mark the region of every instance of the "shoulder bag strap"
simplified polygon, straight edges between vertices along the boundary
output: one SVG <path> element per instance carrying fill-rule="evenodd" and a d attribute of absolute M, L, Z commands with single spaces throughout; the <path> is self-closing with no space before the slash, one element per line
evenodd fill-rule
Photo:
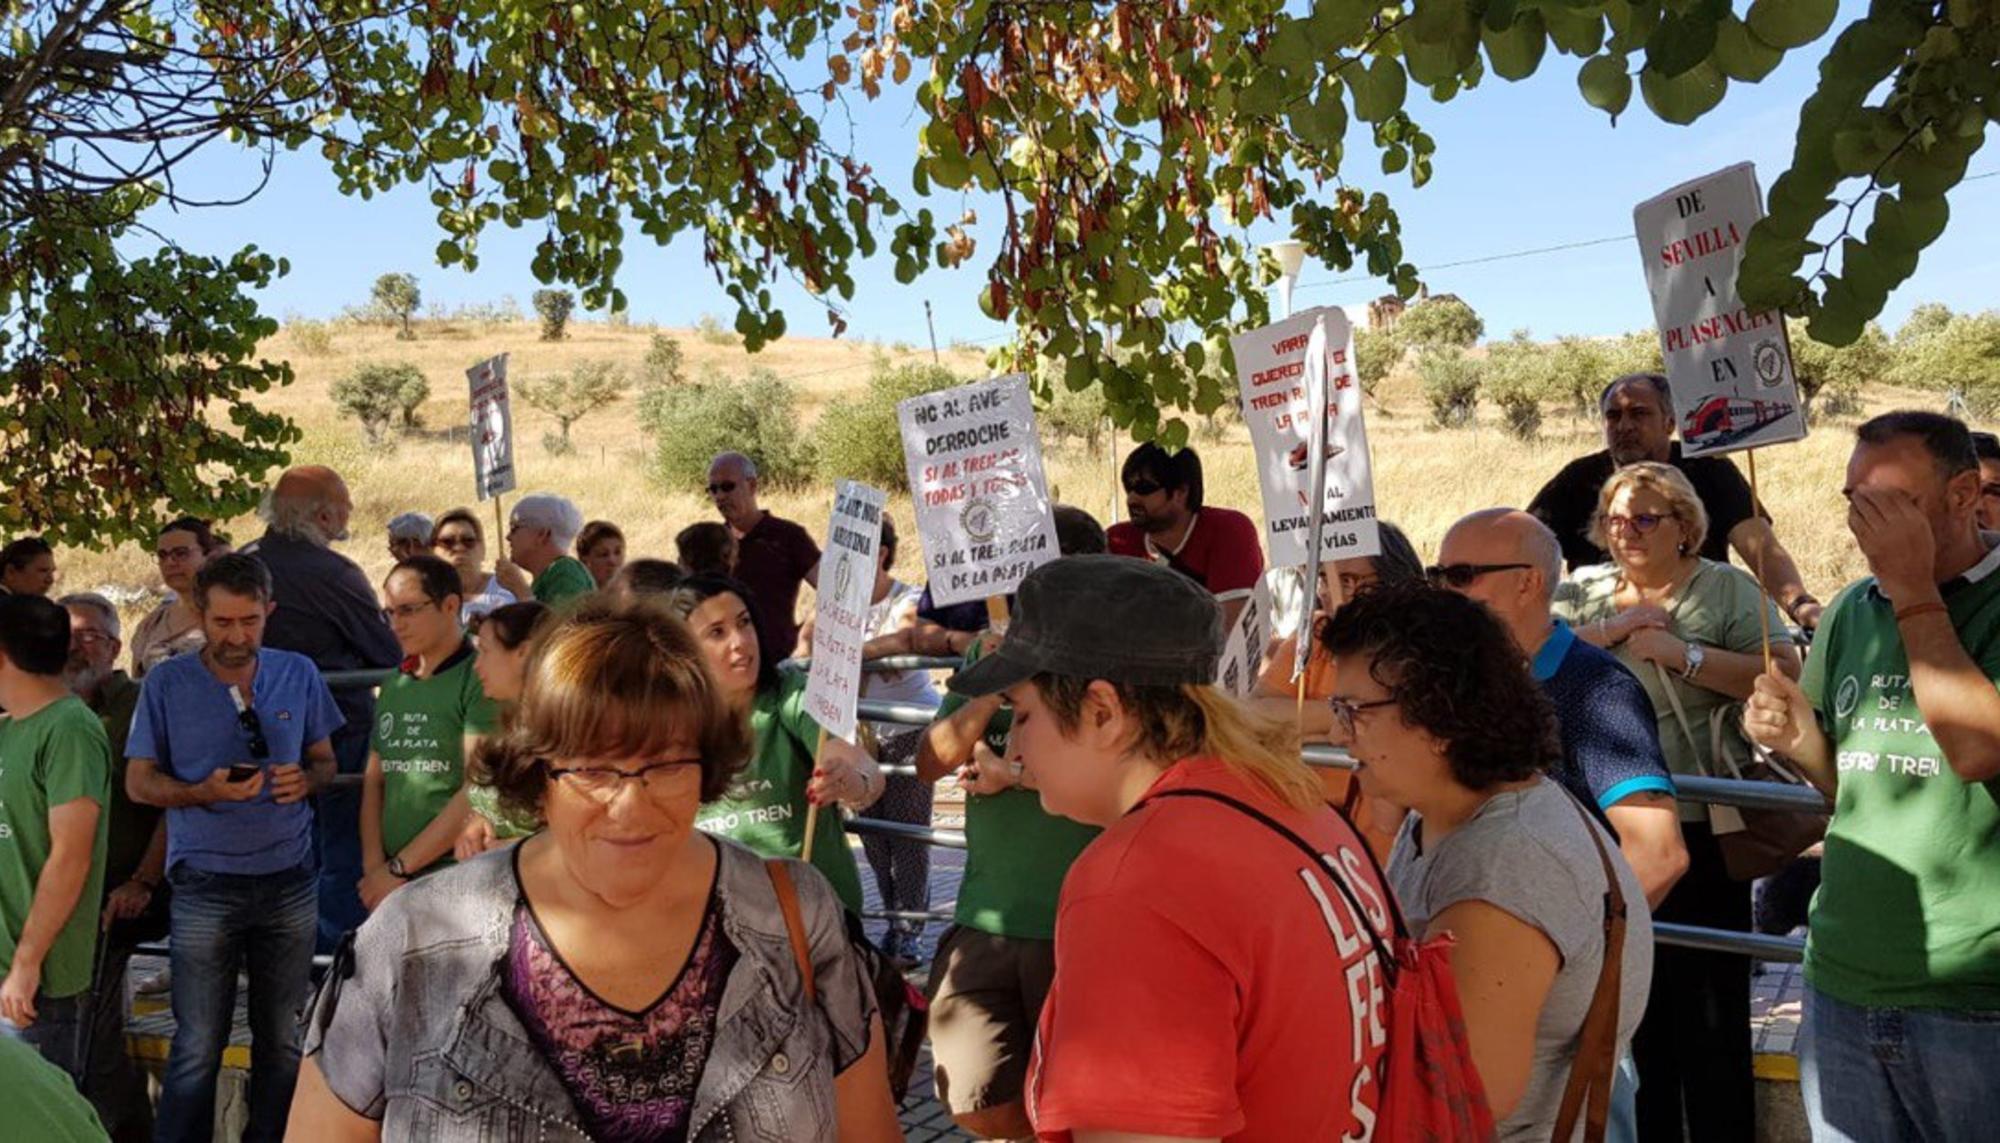
<path fill-rule="evenodd" d="M 764 862 L 784 918 L 796 964 L 802 980 L 805 997 L 809 1003 L 816 1002 L 817 992 L 815 975 L 796 889 L 788 868 L 783 860 L 774 859 Z"/>
<path fill-rule="evenodd" d="M 1702 760 L 1701 751 L 1671 678 L 1663 666 L 1656 662 L 1651 664 L 1692 755 L 1696 765 L 1706 772 L 1709 768 Z"/>
<path fill-rule="evenodd" d="M 1338 871 L 1328 866 L 1326 858 L 1314 845 L 1276 819 L 1243 801 L 1215 791 L 1192 789 L 1167 790 L 1154 795 L 1146 801 L 1170 797 L 1203 799 L 1227 806 L 1259 822 L 1290 842 L 1308 856 L 1315 867 L 1325 872 L 1346 901 L 1359 926 L 1367 935 L 1392 984 L 1400 966 L 1391 948 L 1371 922 L 1367 913 Z M 1382 897 L 1390 913 L 1398 938 L 1407 938 L 1407 933 L 1401 913 L 1387 882 L 1376 864 L 1377 879 L 1383 891 Z M 1360 848 L 1368 850 L 1364 838 Z M 1369 858 L 1372 866 L 1375 862 L 1371 852 Z"/>
<path fill-rule="evenodd" d="M 1593 998 L 1580 1031 L 1552 1138 L 1567 1143 L 1573 1136 L 1577 1119 L 1588 1099 L 1584 1138 L 1587 1143 L 1601 1143 L 1605 1136 L 1616 1055 L 1624 942 L 1627 922 L 1627 904 L 1601 835 L 1579 803 L 1574 805 L 1597 851 L 1606 882 L 1604 897 L 1603 945 L 1600 970 Z"/>

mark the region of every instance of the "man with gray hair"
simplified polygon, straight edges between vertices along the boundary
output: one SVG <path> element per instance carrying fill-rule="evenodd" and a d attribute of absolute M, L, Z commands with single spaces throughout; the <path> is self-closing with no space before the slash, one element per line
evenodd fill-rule
<path fill-rule="evenodd" d="M 521 598 L 531 591 L 534 599 L 552 607 L 595 591 L 597 584 L 585 565 L 568 553 L 584 523 L 581 512 L 569 499 L 546 493 L 535 493 L 520 498 L 512 509 L 507 533 L 508 557 L 499 568 L 502 584 Z M 533 576 L 532 589 L 525 583 L 523 573 Z"/>
<path fill-rule="evenodd" d="M 735 576 L 750 588 L 766 639 L 761 651 L 772 663 L 790 656 L 796 648 L 799 631 L 797 604 L 802 582 L 816 585 L 821 549 L 803 527 L 761 508 L 758 502 L 759 473 L 752 459 L 738 452 L 724 452 L 713 458 L 708 475 L 707 491 L 723 520 L 739 542 Z"/>
<path fill-rule="evenodd" d="M 1588 538 L 1601 489 L 1616 469 L 1645 460 L 1672 465 L 1688 478 L 1709 517 L 1710 526 L 1700 554 L 1707 559 L 1727 563 L 1732 549 L 1760 578 L 1764 589 L 1796 623 L 1807 629 L 1816 627 L 1823 606 L 1805 587 L 1795 562 L 1776 537 L 1769 517 L 1754 497 L 1740 470 L 1725 456 L 1684 457 L 1681 444 L 1673 439 L 1676 416 L 1665 376 L 1651 372 L 1624 375 L 1609 382 L 1599 398 L 1607 449 L 1573 460 L 1538 491 L 1526 509 L 1555 532 L 1570 569 L 1609 562 L 1609 555 Z"/>
<path fill-rule="evenodd" d="M 83 1016 L 89 1023 L 79 1085 L 113 1139 L 151 1138 L 153 1116 L 145 1078 L 126 1050 L 124 987 L 127 966 L 138 944 L 159 939 L 167 934 L 167 895 L 163 885 L 167 839 L 162 810 L 133 802 L 125 787 L 125 745 L 141 692 L 140 685 L 115 666 L 122 649 L 120 622 L 114 605 L 102 595 L 84 592 L 68 594 L 55 601 L 67 611 L 70 625 L 69 656 L 63 672 L 64 683 L 102 722 L 111 752 L 111 776 L 101 914 L 105 925 L 90 989 L 93 1001 Z"/>
<path fill-rule="evenodd" d="M 393 561 L 399 562 L 417 555 L 431 554 L 431 540 L 434 528 L 432 518 L 424 513 L 412 511 L 402 513 L 392 518 L 387 524 L 387 549 Z"/>
<path fill-rule="evenodd" d="M 306 655 L 322 672 L 393 668 L 401 662 L 401 649 L 382 616 L 380 600 L 357 563 L 332 550 L 330 544 L 347 539 L 353 503 L 344 480 L 330 468 L 304 465 L 283 473 L 260 512 L 269 530 L 243 550 L 260 558 L 272 577 L 274 609 L 265 626 L 263 646 Z M 342 935 L 367 917 L 355 888 L 362 876 L 359 836 L 359 785 L 333 788 L 321 797 L 316 820 L 319 854 L 319 952 L 331 952 Z M 374 716 L 374 690 L 369 687 L 342 687 L 333 692 L 344 722 L 331 736 L 339 774 L 363 773 Z"/>

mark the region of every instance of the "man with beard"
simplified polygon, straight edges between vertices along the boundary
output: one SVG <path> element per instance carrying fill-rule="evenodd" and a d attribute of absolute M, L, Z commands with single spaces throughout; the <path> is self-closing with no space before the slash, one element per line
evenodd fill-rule
<path fill-rule="evenodd" d="M 1246 515 L 1228 508 L 1205 507 L 1202 464 L 1192 446 L 1172 454 L 1150 441 L 1135 448 L 1124 461 L 1120 479 L 1127 496 L 1128 520 L 1112 525 L 1107 534 L 1109 553 L 1153 560 L 1186 575 L 1214 595 L 1223 610 L 1224 631 L 1230 630 L 1254 589 L 1264 569 L 1259 526 Z"/>
<path fill-rule="evenodd" d="M 1614 379 L 1599 396 L 1607 449 L 1572 461 L 1538 491 L 1526 509 L 1555 532 L 1570 570 L 1609 562 L 1609 555 L 1587 538 L 1600 491 L 1615 469 L 1647 460 L 1672 465 L 1686 475 L 1708 515 L 1710 526 L 1700 555 L 1726 564 L 1732 548 L 1759 577 L 1765 590 L 1795 622 L 1806 629 L 1816 628 L 1823 606 L 1805 587 L 1795 562 L 1776 537 L 1769 519 L 1736 466 L 1725 456 L 1683 457 L 1681 444 L 1673 439 L 1676 417 L 1666 377 L 1656 373 L 1634 373 Z"/>
<path fill-rule="evenodd" d="M 271 575 L 255 556 L 232 554 L 214 557 L 197 573 L 194 598 L 207 642 L 202 652 L 172 658 L 147 674 L 127 745 L 126 786 L 134 801 L 167 809 L 174 1034 L 158 1107 L 158 1141 L 209 1139 L 218 1077 L 231 1029 L 239 967 L 248 975 L 248 1018 L 252 1039 L 246 1140 L 279 1140 L 287 1120 L 299 1063 L 299 1013 L 307 998 L 317 916 L 314 812 L 307 798 L 334 775 L 332 732 L 342 724 L 339 709 L 311 659 L 262 646 L 266 618 L 273 614 Z"/>
<path fill-rule="evenodd" d="M 125 746 L 142 687 L 114 666 L 122 650 L 120 623 L 114 605 L 96 593 L 72 593 L 57 601 L 69 614 L 70 645 L 63 681 L 101 720 L 111 751 L 109 815 L 103 883 L 103 944 L 91 982 L 92 1007 L 81 1086 L 113 1140 L 151 1139 L 152 1111 L 145 1077 L 126 1050 L 124 983 L 127 966 L 138 944 L 166 935 L 167 900 L 163 885 L 167 829 L 160 809 L 133 802 L 124 788 Z"/>

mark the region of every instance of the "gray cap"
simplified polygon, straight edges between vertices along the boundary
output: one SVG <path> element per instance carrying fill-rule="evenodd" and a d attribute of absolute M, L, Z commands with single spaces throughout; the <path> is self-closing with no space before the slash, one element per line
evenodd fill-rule
<path fill-rule="evenodd" d="M 1164 686 L 1212 684 L 1223 646 L 1221 610 L 1211 594 L 1184 574 L 1147 560 L 1111 554 L 1063 557 L 1033 570 L 1019 586 L 1011 625 L 997 650 L 951 678 L 949 690 L 972 697 L 996 693 L 1043 673 L 1135 685 Z"/>

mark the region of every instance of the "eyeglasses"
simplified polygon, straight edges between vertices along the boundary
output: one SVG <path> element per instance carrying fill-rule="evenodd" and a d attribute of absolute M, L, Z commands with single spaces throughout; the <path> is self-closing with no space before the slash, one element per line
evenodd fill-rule
<path fill-rule="evenodd" d="M 253 709 L 244 706 L 237 713 L 239 725 L 249 737 L 248 748 L 251 759 L 258 762 L 268 761 L 270 754 L 270 748 L 258 718 Z"/>
<path fill-rule="evenodd" d="M 1125 490 L 1128 494 L 1136 496 L 1148 496 L 1160 491 L 1164 487 L 1160 483 L 1149 480 L 1138 480 L 1124 485 Z"/>
<path fill-rule="evenodd" d="M 1352 599 L 1362 590 L 1379 584 L 1378 576 L 1350 573 L 1340 573 L 1336 577 L 1343 598 Z"/>
<path fill-rule="evenodd" d="M 409 604 L 383 608 L 381 612 L 384 621 L 392 623 L 398 619 L 411 619 L 431 609 L 439 607 L 439 603 L 432 601 L 427 601 L 423 603 Z"/>
<path fill-rule="evenodd" d="M 671 788 L 674 783 L 701 770 L 701 762 L 696 760 L 654 762 L 631 771 L 610 767 L 549 767 L 547 772 L 554 778 L 563 779 L 574 789 L 600 803 L 608 804 L 613 801 L 626 780 L 636 780 L 647 793 L 656 794 Z"/>
<path fill-rule="evenodd" d="M 1344 732 L 1350 736 L 1354 734 L 1358 717 L 1367 711 L 1395 705 L 1399 700 L 1392 695 L 1378 700 L 1359 701 L 1336 697 L 1331 697 L 1327 700 L 1332 713 Z"/>
<path fill-rule="evenodd" d="M 712 482 L 707 485 L 707 490 L 710 495 L 732 494 L 738 486 L 736 481 L 722 481 L 720 482 Z"/>
<path fill-rule="evenodd" d="M 198 554 L 198 548 L 184 545 L 170 548 L 164 548 L 156 550 L 156 559 L 160 562 L 166 562 L 172 560 L 185 560 Z"/>
<path fill-rule="evenodd" d="M 87 646 L 99 645 L 113 641 L 113 637 L 107 632 L 89 629 L 72 630 L 71 637 L 74 642 Z"/>
<path fill-rule="evenodd" d="M 480 546 L 481 541 L 475 537 L 465 536 L 461 537 L 441 536 L 435 542 L 434 547 L 446 550 L 471 550 Z"/>
<path fill-rule="evenodd" d="M 1483 576 L 1501 571 L 1531 569 L 1533 564 L 1517 563 L 1435 565 L 1426 569 L 1426 577 L 1431 584 L 1454 589 L 1464 589 Z"/>
<path fill-rule="evenodd" d="M 1607 514 L 1600 516 L 1601 524 L 1605 531 L 1612 533 L 1630 531 L 1639 535 L 1651 534 L 1663 521 L 1671 518 L 1665 514 L 1651 513 L 1641 513 L 1629 515 Z"/>

